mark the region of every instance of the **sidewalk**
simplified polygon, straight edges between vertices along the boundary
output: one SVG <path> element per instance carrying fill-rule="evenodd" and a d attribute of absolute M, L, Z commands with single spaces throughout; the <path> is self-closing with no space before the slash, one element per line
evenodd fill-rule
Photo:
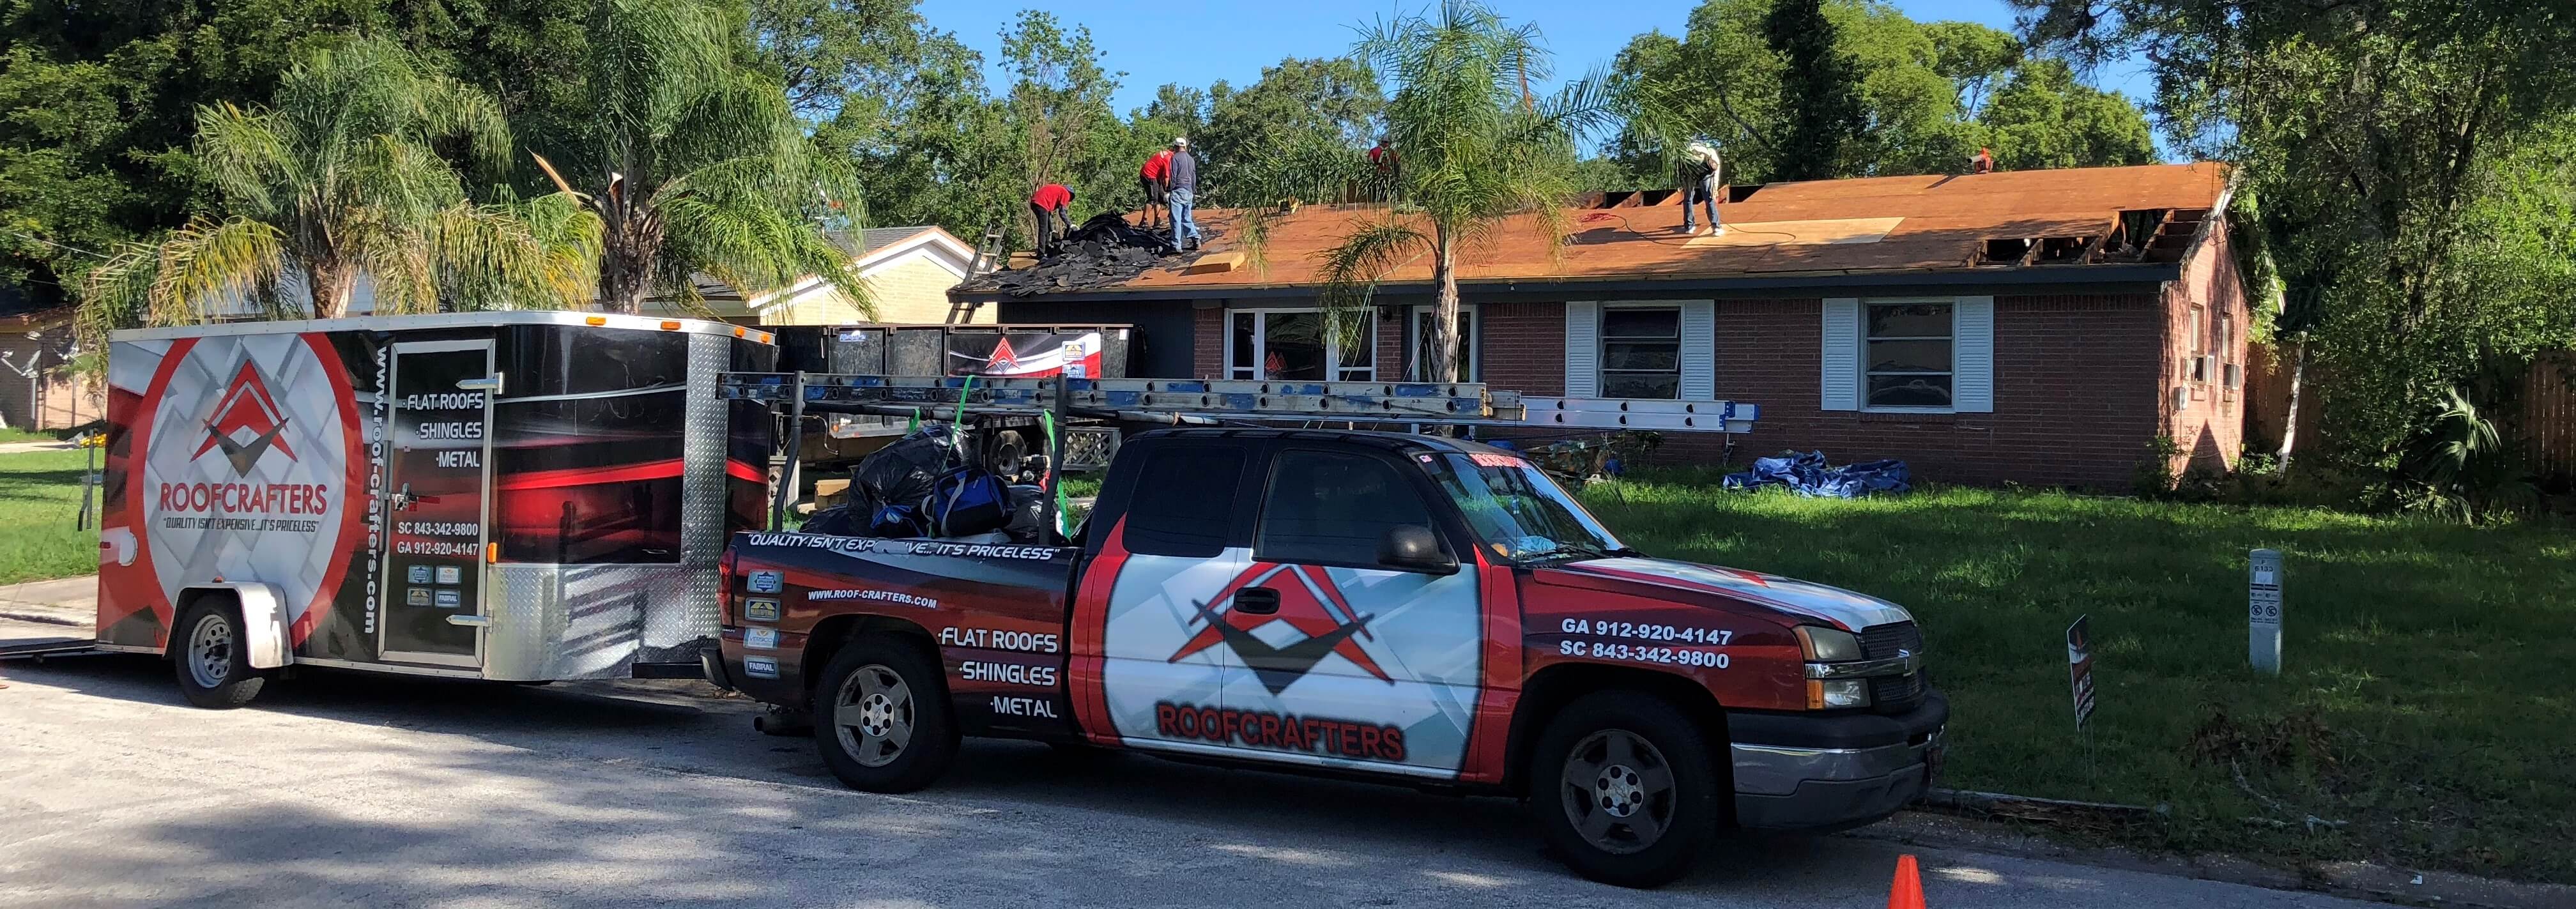
<path fill-rule="evenodd" d="M 0 585 L 0 617 L 24 622 L 76 627 L 85 631 L 94 624 L 96 609 L 97 576 L 88 576 Z"/>
<path fill-rule="evenodd" d="M 74 442 L 64 441 L 0 443 L 0 454 L 9 454 L 30 452 L 64 450 L 77 450 L 78 446 Z"/>

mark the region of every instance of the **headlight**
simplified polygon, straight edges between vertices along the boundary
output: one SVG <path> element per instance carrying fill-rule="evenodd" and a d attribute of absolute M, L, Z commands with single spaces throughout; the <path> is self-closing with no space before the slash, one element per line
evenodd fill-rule
<path fill-rule="evenodd" d="M 1871 700 L 1866 679 L 1836 679 L 1832 680 L 1811 680 L 1807 682 L 1807 708 L 1813 710 L 1853 708 L 1870 706 Z"/>
<path fill-rule="evenodd" d="M 1859 639 L 1852 633 L 1828 627 L 1797 625 L 1793 630 L 1800 643 L 1806 660 L 1813 662 L 1847 661 L 1863 659 L 1863 653 Z"/>

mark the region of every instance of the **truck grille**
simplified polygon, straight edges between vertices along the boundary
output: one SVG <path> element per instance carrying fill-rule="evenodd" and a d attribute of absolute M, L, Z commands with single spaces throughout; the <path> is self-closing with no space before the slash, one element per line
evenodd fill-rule
<path fill-rule="evenodd" d="M 1862 630 L 1859 636 L 1864 657 L 1870 659 L 1896 659 L 1901 653 L 1924 654 L 1924 647 L 1921 633 L 1915 624 L 1909 621 L 1870 626 Z M 1924 694 L 1923 674 L 1919 671 L 1908 675 L 1874 677 L 1869 680 L 1872 706 L 1883 713 L 1903 713 L 1921 705 Z"/>

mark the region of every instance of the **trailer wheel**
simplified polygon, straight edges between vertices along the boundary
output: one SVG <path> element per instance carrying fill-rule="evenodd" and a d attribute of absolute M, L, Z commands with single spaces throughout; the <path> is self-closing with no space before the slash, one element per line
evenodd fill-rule
<path fill-rule="evenodd" d="M 847 785 L 863 791 L 897 793 L 914 791 L 929 785 L 947 770 L 958 750 L 959 734 L 936 663 L 901 642 L 881 636 L 862 636 L 839 651 L 820 678 L 813 720 L 818 747 L 831 771 Z"/>
<path fill-rule="evenodd" d="M 1021 433 L 1015 430 L 1002 430 L 994 433 L 987 450 L 986 469 L 1007 482 L 1018 482 L 1023 469 L 1028 447 Z"/>
<path fill-rule="evenodd" d="M 1695 724 L 1672 704 L 1641 691 L 1604 691 L 1585 696 L 1566 706 L 1548 725 L 1538 742 L 1529 798 L 1544 838 L 1571 868 L 1586 878 L 1621 886 L 1645 888 L 1669 883 L 1687 873 L 1721 826 L 1726 798 L 1710 747 Z"/>
<path fill-rule="evenodd" d="M 247 705 L 263 688 L 269 672 L 251 667 L 238 610 L 229 600 L 210 597 L 200 599 L 185 612 L 169 645 L 178 685 L 186 699 L 199 708 L 232 709 Z"/>

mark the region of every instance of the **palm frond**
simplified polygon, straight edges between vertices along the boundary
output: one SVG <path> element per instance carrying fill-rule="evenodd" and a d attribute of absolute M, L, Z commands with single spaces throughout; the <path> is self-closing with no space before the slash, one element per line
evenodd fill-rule
<path fill-rule="evenodd" d="M 194 324 L 208 320 L 224 299 L 272 293 L 284 267 L 283 236 L 273 225 L 238 217 L 222 222 L 195 221 L 175 231 L 155 247 L 146 304 L 140 314 L 144 324 L 160 326 Z"/>
<path fill-rule="evenodd" d="M 1384 277 L 1432 250 L 1432 237 L 1414 225 L 1392 215 L 1385 219 L 1366 222 L 1344 237 L 1339 245 L 1324 254 L 1324 287 L 1318 296 L 1327 311 L 1344 311 L 1368 306 Z"/>
<path fill-rule="evenodd" d="M 269 216 L 279 211 L 281 202 L 274 189 L 297 169 L 287 152 L 287 140 L 279 133 L 279 119 L 274 113 L 247 111 L 229 102 L 197 109 L 198 132 L 193 152 L 203 173 L 237 209 Z"/>

